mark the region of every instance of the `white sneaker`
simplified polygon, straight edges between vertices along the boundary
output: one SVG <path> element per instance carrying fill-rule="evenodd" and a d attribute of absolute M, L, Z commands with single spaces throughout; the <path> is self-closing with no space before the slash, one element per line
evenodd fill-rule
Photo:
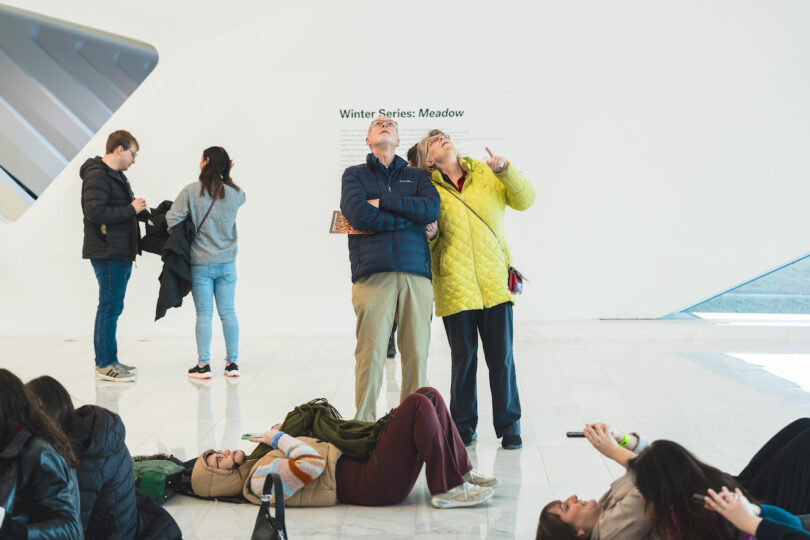
<path fill-rule="evenodd" d="M 115 364 L 113 364 L 102 368 L 96 366 L 95 371 L 96 378 L 116 382 L 134 382 L 136 379 L 136 374 L 121 369 Z"/>
<path fill-rule="evenodd" d="M 442 509 L 447 508 L 465 507 L 477 505 L 491 498 L 494 494 L 493 488 L 474 485 L 468 482 L 464 482 L 463 484 L 443 493 L 436 495 L 431 498 L 431 503 L 434 507 Z"/>
<path fill-rule="evenodd" d="M 480 486 L 494 488 L 499 485 L 499 479 L 495 477 L 488 477 L 480 473 L 474 469 L 471 469 L 468 473 L 464 474 L 464 478 L 468 483 Z"/>

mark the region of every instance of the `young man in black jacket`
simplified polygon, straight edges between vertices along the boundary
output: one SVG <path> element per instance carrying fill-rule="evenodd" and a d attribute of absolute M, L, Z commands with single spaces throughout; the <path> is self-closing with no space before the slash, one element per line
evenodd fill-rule
<path fill-rule="evenodd" d="M 84 238 L 82 255 L 84 259 L 90 259 L 99 285 L 99 302 L 95 319 L 94 338 L 96 378 L 119 382 L 135 381 L 135 367 L 122 364 L 118 360 L 116 335 L 117 321 L 123 310 L 126 288 L 131 272 L 132 263 L 140 252 L 140 231 L 138 220 L 148 216 L 144 199 L 135 197 L 124 173 L 135 161 L 139 148 L 137 140 L 127 131 L 120 130 L 114 132 L 108 137 L 105 156 L 89 159 L 81 166 L 80 174 L 82 181 L 82 207 L 84 218 Z"/>

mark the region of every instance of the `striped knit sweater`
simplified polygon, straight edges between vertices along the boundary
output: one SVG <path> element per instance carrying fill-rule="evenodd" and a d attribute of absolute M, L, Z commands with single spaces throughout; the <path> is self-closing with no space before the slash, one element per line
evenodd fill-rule
<path fill-rule="evenodd" d="M 273 441 L 272 447 L 281 450 L 287 458 L 277 458 L 255 470 L 250 480 L 250 492 L 258 497 L 262 495 L 263 488 L 266 476 L 270 473 L 277 473 L 282 481 L 285 499 L 290 497 L 296 492 L 320 476 L 324 471 L 326 464 L 325 458 L 317 453 L 314 449 L 304 442 L 280 431 Z"/>

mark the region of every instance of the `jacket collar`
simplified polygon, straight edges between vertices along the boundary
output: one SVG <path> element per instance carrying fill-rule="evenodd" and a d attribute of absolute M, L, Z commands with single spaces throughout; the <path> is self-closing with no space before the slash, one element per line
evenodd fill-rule
<path fill-rule="evenodd" d="M 396 171 L 407 166 L 407 162 L 402 158 L 397 155 L 395 155 L 394 159 L 389 167 L 392 172 Z M 372 153 L 367 154 L 367 160 L 366 162 L 368 166 L 375 169 L 382 167 L 382 165 L 377 157 Z"/>
<path fill-rule="evenodd" d="M 465 183 L 471 182 L 473 178 L 472 174 L 476 166 L 475 159 L 468 157 L 464 157 L 460 159 L 460 166 L 467 174 Z M 446 185 L 441 172 L 435 169 L 431 174 L 430 178 L 433 183 L 437 185 Z"/>

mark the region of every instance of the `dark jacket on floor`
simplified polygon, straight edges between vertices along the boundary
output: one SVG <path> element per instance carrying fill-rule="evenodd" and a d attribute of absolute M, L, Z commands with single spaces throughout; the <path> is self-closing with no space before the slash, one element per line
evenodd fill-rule
<path fill-rule="evenodd" d="M 0 505 L 7 511 L 0 531 L 0 538 L 37 540 L 42 539 L 83 539 L 79 513 L 80 503 L 75 471 L 69 468 L 64 459 L 44 440 L 33 435 L 23 428 L 0 453 Z"/>
<path fill-rule="evenodd" d="M 145 493 L 136 488 L 136 495 L 138 510 L 138 532 L 136 537 L 140 540 L 176 540 L 182 538 L 182 534 L 178 525 L 168 512 Z"/>
<path fill-rule="evenodd" d="M 165 243 L 161 258 L 164 264 L 163 269 L 159 277 L 160 285 L 157 303 L 155 320 L 162 318 L 169 308 L 182 306 L 182 299 L 191 291 L 191 248 L 196 231 L 194 224 L 189 218 L 172 229 Z"/>
<path fill-rule="evenodd" d="M 86 161 L 79 170 L 82 181 L 81 201 L 84 218 L 84 235 L 82 257 L 86 259 L 120 259 L 133 261 L 140 252 L 139 244 L 140 236 L 139 219 L 144 221 L 149 214 L 144 211 L 137 215 L 131 203 L 134 199 L 134 195 L 127 179 L 123 172 L 110 169 L 99 156 Z"/>

